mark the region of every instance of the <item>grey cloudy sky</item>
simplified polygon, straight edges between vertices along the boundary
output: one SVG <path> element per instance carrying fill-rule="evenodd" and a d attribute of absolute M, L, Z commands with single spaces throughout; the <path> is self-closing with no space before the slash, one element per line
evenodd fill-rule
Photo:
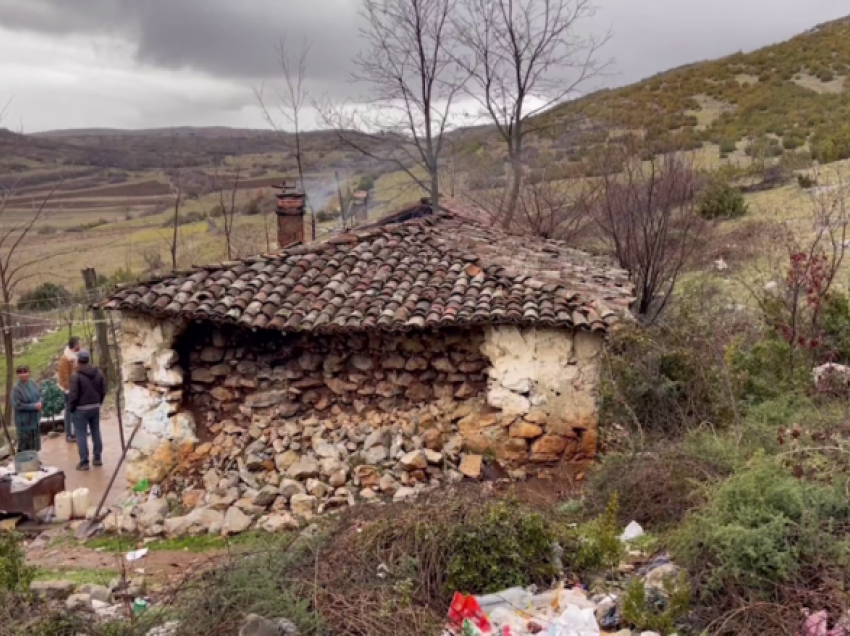
<path fill-rule="evenodd" d="M 278 36 L 285 31 L 292 42 L 306 35 L 314 41 L 310 63 L 310 89 L 315 93 L 346 97 L 359 92 L 346 81 L 351 59 L 360 48 L 356 0 L 0 0 L 0 104 L 12 98 L 4 125 L 29 131 L 81 127 L 113 127 L 132 128 L 201 125 L 265 127 L 252 90 L 263 81 L 274 82 L 277 70 L 275 47 Z M 614 58 L 616 75 L 607 80 L 610 85 L 627 83 L 682 64 L 759 47 L 792 36 L 815 25 L 850 13 L 848 0 L 596 0 L 600 11 L 586 26 L 595 32 L 614 31 L 604 56 Z"/>

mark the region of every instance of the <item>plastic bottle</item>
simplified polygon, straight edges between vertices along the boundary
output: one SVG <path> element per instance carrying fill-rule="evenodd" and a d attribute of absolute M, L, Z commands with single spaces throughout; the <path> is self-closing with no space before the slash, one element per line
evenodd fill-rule
<path fill-rule="evenodd" d="M 74 518 L 85 519 L 89 506 L 89 488 L 79 488 L 72 492 L 72 513 Z"/>
<path fill-rule="evenodd" d="M 57 522 L 68 522 L 72 517 L 73 513 L 72 492 L 64 491 L 59 493 L 55 496 L 54 503 L 55 517 Z"/>

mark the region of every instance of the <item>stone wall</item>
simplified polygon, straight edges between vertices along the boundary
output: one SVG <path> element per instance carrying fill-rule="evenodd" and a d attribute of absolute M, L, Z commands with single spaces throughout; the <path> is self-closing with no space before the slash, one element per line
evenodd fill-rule
<path fill-rule="evenodd" d="M 159 320 L 143 315 L 123 313 L 122 320 L 121 362 L 124 381 L 124 422 L 127 438 L 131 435 L 137 424 L 141 424 L 127 456 L 127 479 L 131 484 L 144 478 L 154 481 L 161 481 L 179 461 L 189 453 L 197 442 L 194 419 L 191 413 L 182 408 L 184 372 L 179 362 L 179 357 L 173 346 L 186 327 L 185 322 L 174 320 Z"/>
<path fill-rule="evenodd" d="M 482 350 L 490 362 L 487 403 L 501 411 L 502 418 L 533 423 L 535 427 L 521 426 L 510 427 L 511 434 L 532 440 L 530 461 L 556 460 L 562 457 L 582 459 L 594 458 L 596 450 L 598 417 L 599 360 L 603 342 L 601 334 L 577 331 L 499 326 L 487 330 Z"/>
<path fill-rule="evenodd" d="M 395 467 L 404 452 L 426 447 L 435 451 L 448 446 L 445 468 L 457 468 L 466 455 L 492 455 L 510 467 L 537 466 L 562 459 L 589 459 L 595 455 L 597 435 L 597 396 L 601 335 L 582 332 L 498 326 L 474 330 L 448 330 L 397 335 L 379 333 L 324 336 L 289 336 L 276 332 L 262 332 L 125 315 L 122 347 L 128 427 L 143 422 L 129 456 L 128 479 L 160 481 L 182 460 L 200 461 L 208 468 L 235 461 L 284 476 L 296 458 L 317 459 L 315 433 L 325 431 L 334 444 L 347 446 L 355 462 L 346 468 L 346 476 L 365 459 L 357 454 L 372 429 L 390 437 L 403 432 L 408 442 L 389 448 L 378 472 Z M 343 429 L 358 431 L 349 438 Z"/>
<path fill-rule="evenodd" d="M 277 420 L 310 413 L 320 416 L 337 415 L 345 411 L 360 414 L 368 410 L 392 412 L 443 398 L 462 401 L 484 393 L 488 361 L 481 352 L 484 337 L 482 332 L 466 331 L 420 332 L 403 336 L 383 334 L 286 337 L 280 334 L 198 329 L 192 324 L 181 340 L 182 355 L 190 367 L 188 394 L 192 403 L 209 424 L 230 420 L 240 424 L 263 420 Z"/>

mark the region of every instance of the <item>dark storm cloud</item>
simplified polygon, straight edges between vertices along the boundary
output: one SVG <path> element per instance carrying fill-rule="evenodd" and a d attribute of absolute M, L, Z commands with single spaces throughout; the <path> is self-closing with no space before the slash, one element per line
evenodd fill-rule
<path fill-rule="evenodd" d="M 276 57 L 276 44 L 280 35 L 286 33 L 291 46 L 297 47 L 305 36 L 313 41 L 310 62 L 310 74 L 313 81 L 330 88 L 337 83 L 344 93 L 349 61 L 358 50 L 359 43 L 357 9 L 358 3 L 353 0 L 0 0 L 0 24 L 5 28 L 57 35 L 108 35 L 125 40 L 135 47 L 135 57 L 139 62 L 167 69 L 191 69 L 221 78 L 254 80 L 275 75 L 279 69 Z"/>
<path fill-rule="evenodd" d="M 15 116 L 26 120 L 28 129 L 102 125 L 134 127 L 213 124 L 265 126 L 252 91 L 262 81 L 279 82 L 275 44 L 284 31 L 295 48 L 304 35 L 313 41 L 307 83 L 312 94 L 356 98 L 369 88 L 347 82 L 352 59 L 361 46 L 357 13 L 361 0 L 0 0 L 0 104 L 14 95 Z M 818 24 L 850 13 L 850 0 L 595 0 L 599 14 L 583 26 L 596 34 L 613 29 L 613 37 L 601 56 L 614 58 L 614 74 L 588 88 L 629 83 L 676 66 L 756 48 L 791 37 Z M 64 108 L 55 108 L 56 92 L 62 93 Z"/>

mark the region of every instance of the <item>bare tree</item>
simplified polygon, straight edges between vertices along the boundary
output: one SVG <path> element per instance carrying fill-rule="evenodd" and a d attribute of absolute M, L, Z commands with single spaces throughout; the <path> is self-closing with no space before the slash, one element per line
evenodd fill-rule
<path fill-rule="evenodd" d="M 464 44 L 464 53 L 457 59 L 470 75 L 465 91 L 480 104 L 485 118 L 492 122 L 505 143 L 511 168 L 511 181 L 500 209 L 504 227 L 511 227 L 520 196 L 523 177 L 522 159 L 525 138 L 544 125 L 531 119 L 565 99 L 577 96 L 588 81 L 601 75 L 608 64 L 597 61 L 597 55 L 610 36 L 598 37 L 580 32 L 582 22 L 596 14 L 592 0 L 464 0 L 463 11 L 457 12 L 458 33 Z"/>
<path fill-rule="evenodd" d="M 709 226 L 698 214 L 696 196 L 700 183 L 699 175 L 690 164 L 688 156 L 668 154 L 641 160 L 640 153 L 626 145 L 613 145 L 604 151 L 599 160 L 608 160 L 609 169 L 596 168 L 600 175 L 597 191 L 590 207 L 595 226 L 604 245 L 623 267 L 632 274 L 637 297 L 636 312 L 648 323 L 655 319 L 667 304 L 680 274 L 699 246 L 706 245 Z"/>
<path fill-rule="evenodd" d="M 412 183 L 428 193 L 434 206 L 439 206 L 440 158 L 446 144 L 445 135 L 450 125 L 450 115 L 466 78 L 457 64 L 457 43 L 451 18 L 456 8 L 457 0 L 363 0 L 361 12 L 366 24 L 361 33 L 367 43 L 366 50 L 355 59 L 356 69 L 352 79 L 370 86 L 373 94 L 359 106 L 348 104 L 317 104 L 326 124 L 335 130 L 342 142 L 365 156 L 388 163 L 407 174 Z"/>
<path fill-rule="evenodd" d="M 307 73 L 307 64 L 312 42 L 305 37 L 297 54 L 292 55 L 287 48 L 285 33 L 278 41 L 278 59 L 285 83 L 285 90 L 276 92 L 278 104 L 277 110 L 292 129 L 294 138 L 294 151 L 299 177 L 301 190 L 305 195 L 305 205 L 309 207 L 309 200 L 304 179 L 303 158 L 301 139 L 302 112 L 309 99 L 305 84 Z M 264 88 L 262 85 L 255 93 L 266 121 L 275 131 L 281 132 L 283 128 L 272 115 L 264 100 Z M 315 212 L 311 210 L 311 229 L 312 239 L 316 240 L 316 221 Z"/>
<path fill-rule="evenodd" d="M 590 234 L 593 224 L 589 210 L 595 194 L 595 187 L 591 180 L 565 182 L 548 178 L 547 168 L 541 167 L 537 178 L 525 180 L 521 186 L 515 213 L 508 229 L 514 233 L 549 239 L 553 239 L 576 245 Z M 463 198 L 475 203 L 489 215 L 489 220 L 496 225 L 504 222 L 499 207 L 506 195 L 507 187 L 487 187 L 463 193 Z M 473 178 L 480 177 L 483 183 L 491 175 L 477 175 L 473 174 Z"/>
<path fill-rule="evenodd" d="M 222 223 L 222 232 L 225 242 L 225 253 L 228 260 L 232 260 L 234 256 L 234 249 L 235 227 L 239 211 L 237 198 L 243 167 L 241 159 L 236 157 L 234 161 L 233 170 L 229 172 L 225 171 L 224 161 L 220 161 L 216 163 L 211 181 L 211 191 L 217 195 L 217 205 L 221 213 Z"/>
<path fill-rule="evenodd" d="M 177 151 L 177 142 L 176 135 L 172 135 L 171 140 L 171 154 L 170 161 L 171 167 L 168 173 L 172 193 L 174 197 L 173 211 L 171 227 L 171 236 L 165 239 L 166 241 L 171 259 L 171 265 L 172 271 L 177 270 L 178 266 L 178 237 L 180 222 L 179 212 L 184 200 L 184 170 Z"/>
<path fill-rule="evenodd" d="M 6 374 L 5 383 L 6 393 L 4 413 L 11 414 L 11 393 L 13 385 L 15 360 L 14 347 L 12 304 L 22 283 L 41 275 L 34 267 L 61 254 L 57 252 L 39 253 L 31 250 L 30 240 L 37 225 L 45 221 L 50 213 L 47 203 L 61 184 L 61 180 L 54 184 L 50 191 L 42 198 L 38 204 L 17 217 L 13 213 L 13 199 L 16 184 L 6 185 L 0 184 L 0 330 L 5 358 Z"/>

